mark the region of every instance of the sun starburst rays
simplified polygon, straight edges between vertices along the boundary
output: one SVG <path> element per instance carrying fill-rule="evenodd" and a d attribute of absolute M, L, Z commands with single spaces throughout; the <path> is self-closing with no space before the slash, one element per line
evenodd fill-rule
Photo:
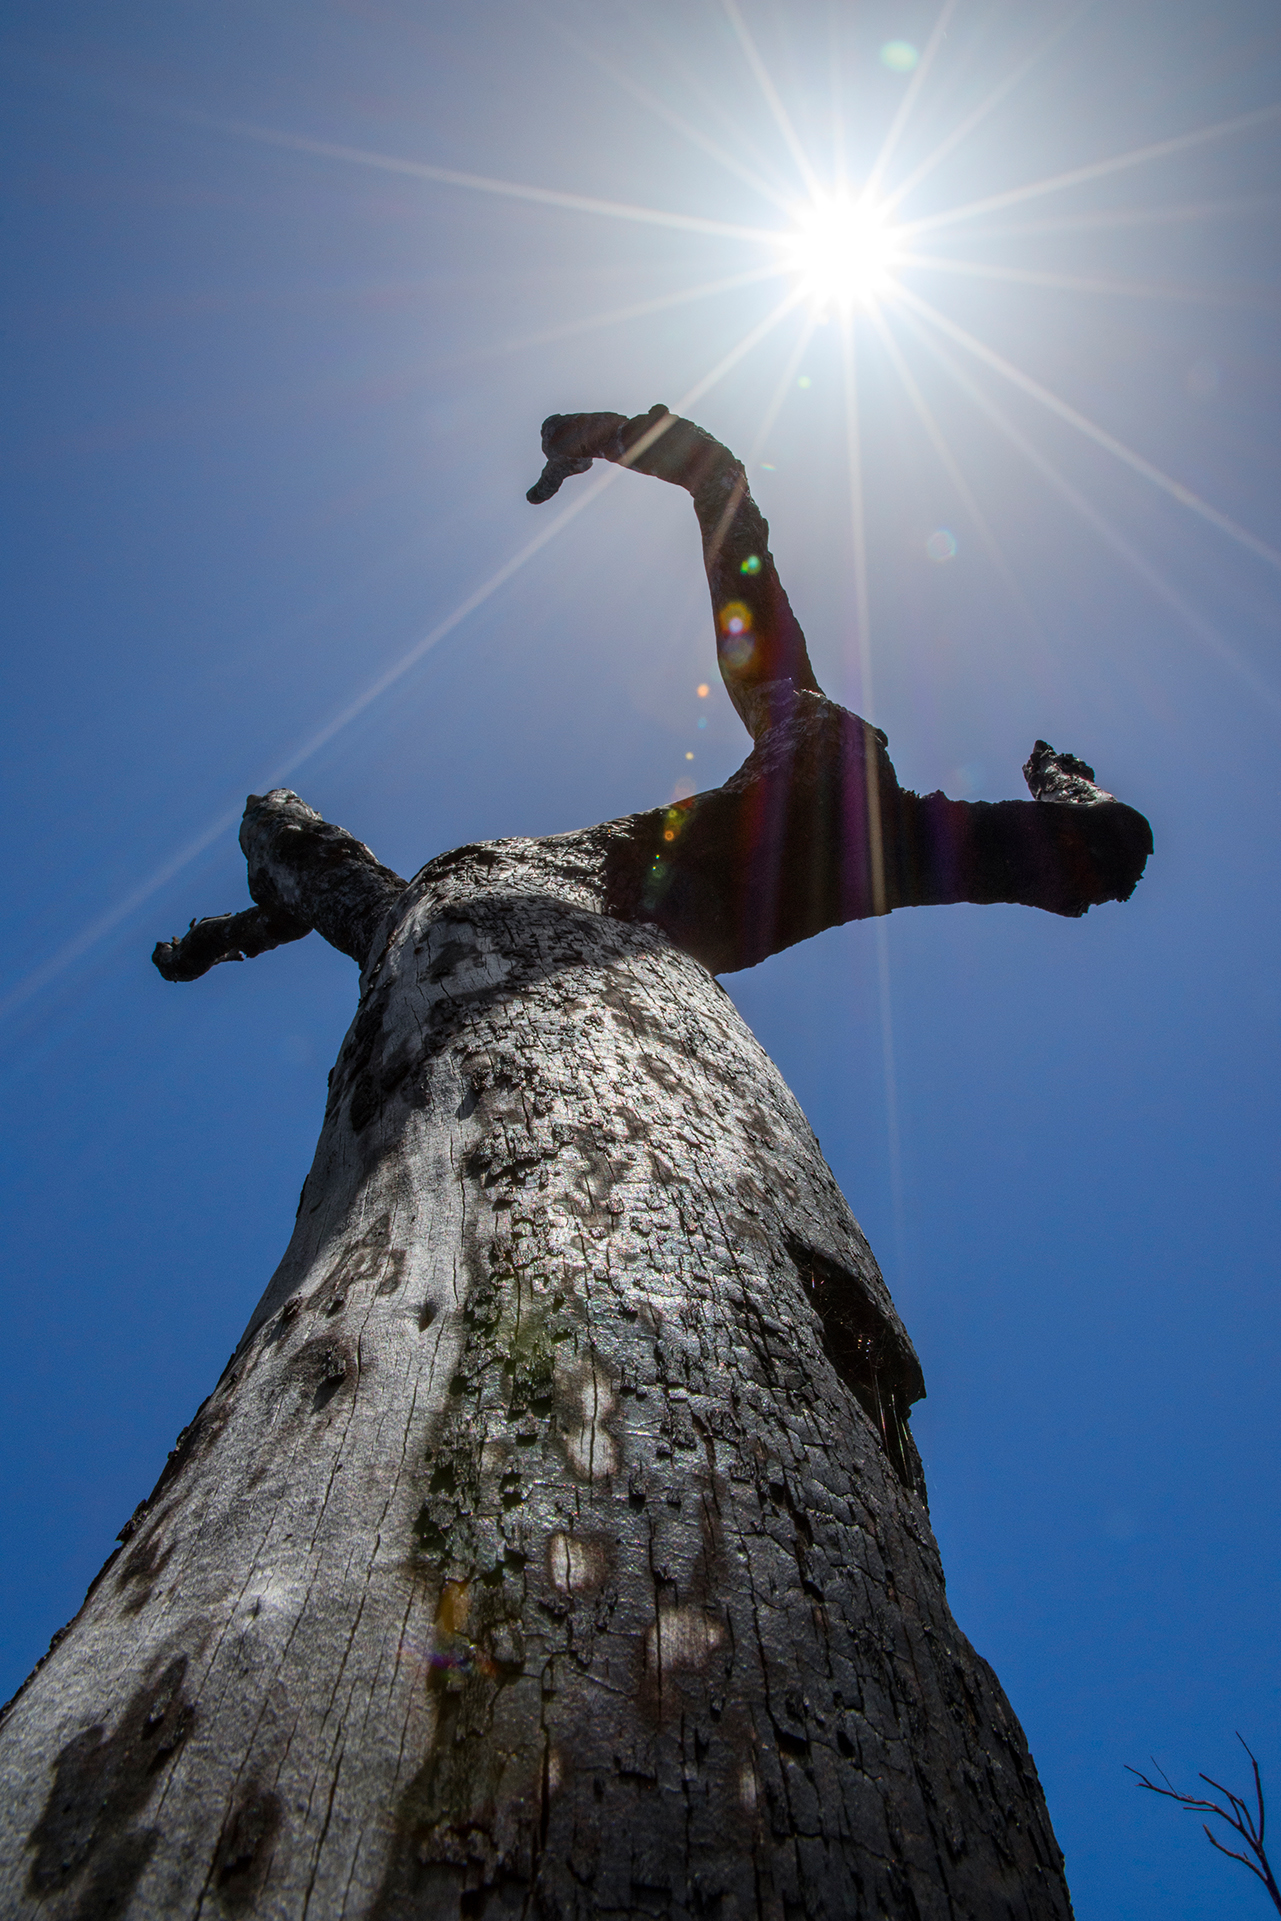
<path fill-rule="evenodd" d="M 961 206 L 907 224 L 907 232 L 912 236 L 974 219 L 981 215 L 1066 190 L 1241 134 L 1281 118 L 1281 103 L 1125 152 L 1088 163 L 1027 184 L 993 193 Z"/>
<path fill-rule="evenodd" d="M 903 315 L 904 328 L 912 335 L 924 354 L 941 368 L 953 386 L 987 419 L 1057 496 L 1079 516 L 1106 547 L 1113 551 L 1162 603 L 1172 609 L 1207 650 L 1214 655 L 1271 707 L 1281 712 L 1281 695 L 1256 671 L 1135 546 L 1050 460 L 942 345 L 940 341 L 909 313 Z"/>
<path fill-rule="evenodd" d="M 900 265 L 976 280 L 987 280 L 1047 289 L 1129 299 L 1173 301 L 1206 306 L 1275 306 L 1275 292 L 1266 285 L 1254 291 L 1211 285 L 1129 281 L 1111 276 L 1090 275 L 928 254 L 906 249 L 899 256 Z"/>
<path fill-rule="evenodd" d="M 823 182 L 737 0 L 722 0 L 723 9 L 748 69 L 805 190 L 785 227 L 756 226 L 477 174 L 269 128 L 222 121 L 223 130 L 242 138 L 481 194 L 530 202 L 582 216 L 640 224 L 746 244 L 759 251 L 764 263 L 692 288 L 546 328 L 498 350 L 515 351 L 709 297 L 724 288 L 776 275 L 791 277 L 793 291 L 741 339 L 727 363 L 737 365 L 798 301 L 807 300 L 814 314 L 837 311 L 845 324 L 860 310 L 880 325 L 880 312 L 909 308 L 1175 500 L 1270 565 L 1281 565 L 1277 551 L 1053 394 L 1044 385 L 963 329 L 906 285 L 903 276 L 913 270 L 1108 296 L 1225 301 L 1243 297 L 1214 290 L 1158 285 L 1014 263 L 923 253 L 918 241 L 1047 196 L 1258 128 L 1281 116 L 1281 105 L 1263 108 L 912 220 L 895 217 L 905 198 L 1011 94 L 1086 9 L 1078 9 L 1026 56 L 891 189 L 881 184 L 922 95 L 955 3 L 946 0 L 863 185 L 852 191 L 844 182 L 845 129 L 837 114 L 833 182 Z M 777 209 L 784 197 L 728 150 L 586 45 L 581 53 L 659 119 L 677 129 Z M 906 364 L 892 356 L 890 362 L 901 379 Z M 1082 217 L 1106 221 L 1106 212 Z"/>
<path fill-rule="evenodd" d="M 790 275 L 794 289 L 731 353 L 734 365 L 802 298 L 818 313 L 837 311 L 845 322 L 858 310 L 877 321 L 880 310 L 909 307 L 1155 485 L 1270 565 L 1281 565 L 1277 551 L 1062 401 L 1036 380 L 969 334 L 903 284 L 903 273 L 915 270 L 1107 296 L 1238 302 L 1246 297 L 1234 292 L 1154 284 L 919 251 L 918 239 L 968 225 L 988 215 L 1256 129 L 1281 117 L 1279 103 L 909 221 L 895 219 L 902 201 L 997 108 L 1088 9 L 1080 6 L 1022 60 L 890 190 L 882 184 L 941 47 L 955 0 L 946 0 L 861 189 L 845 185 L 845 129 L 839 112 L 835 117 L 834 181 L 824 184 L 737 1 L 722 0 L 723 10 L 769 114 L 806 191 L 784 228 L 756 226 L 487 176 L 270 128 L 192 115 L 237 137 L 485 195 L 538 204 L 572 213 L 744 243 L 760 251 L 764 263 L 715 281 L 532 333 L 494 351 L 512 352 L 706 298 L 730 286 Z M 787 197 L 661 100 L 563 28 L 565 39 L 655 116 L 679 131 L 778 209 Z M 1084 222 L 1107 223 L 1107 211 L 1080 216 Z M 839 71 L 839 47 L 834 44 L 832 70 Z M 1128 210 L 1127 220 L 1143 218 L 1142 210 Z"/>
<path fill-rule="evenodd" d="M 1076 409 L 951 319 L 903 287 L 899 296 L 923 318 L 1040 405 L 1171 498 L 1273 568 L 1281 569 L 1281 552 L 1245 528 Z"/>
<path fill-rule="evenodd" d="M 928 78 L 941 57 L 956 0 L 943 0 L 922 55 L 912 52 L 911 75 L 860 185 L 847 180 L 848 129 L 840 98 L 844 60 L 841 29 L 832 12 L 829 69 L 833 105 L 829 178 L 824 179 L 776 72 L 737 0 L 721 0 L 721 8 L 742 61 L 803 193 L 798 201 L 766 179 L 773 161 L 747 138 L 753 115 L 730 115 L 665 46 L 659 50 L 663 67 L 694 88 L 701 110 L 689 117 L 559 21 L 550 22 L 581 59 L 659 122 L 735 177 L 772 211 L 776 223 L 757 225 L 487 176 L 246 123 L 217 123 L 238 137 L 479 194 L 536 204 L 571 215 L 654 227 L 744 246 L 756 257 L 741 272 L 555 324 L 465 357 L 517 352 L 635 320 L 776 277 L 791 283 L 781 298 L 691 390 L 690 403 L 750 355 L 796 305 L 808 307 L 807 342 L 819 318 L 839 318 L 847 396 L 857 391 L 857 323 L 869 325 L 968 512 L 981 522 L 978 501 L 924 401 L 891 323 L 912 322 L 906 333 L 919 341 L 922 323 L 1186 509 L 1270 567 L 1281 567 L 1281 553 L 924 299 L 907 281 L 922 273 L 1095 296 L 1249 304 L 1250 291 L 1141 281 L 1053 266 L 921 250 L 927 236 L 953 242 L 965 234 L 986 244 L 1021 231 L 1016 223 L 992 230 L 990 216 L 1261 129 L 1281 117 L 1281 104 L 1267 106 L 910 219 L 899 213 L 914 191 L 985 124 L 1091 10 L 1087 0 L 1065 16 L 891 183 L 888 173 L 914 121 L 922 121 Z M 1097 209 L 1023 225 L 1028 235 L 1202 217 L 1200 205 L 1172 209 Z M 758 439 L 763 440 L 786 404 L 794 368 L 771 398 Z M 724 121 L 729 139 L 715 140 L 698 123 L 710 106 Z M 732 150 L 739 136 L 752 165 Z M 846 447 L 853 463 L 858 435 Z"/>

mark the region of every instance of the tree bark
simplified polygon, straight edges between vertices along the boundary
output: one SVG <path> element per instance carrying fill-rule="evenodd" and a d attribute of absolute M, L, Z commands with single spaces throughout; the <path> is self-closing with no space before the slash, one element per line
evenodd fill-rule
<path fill-rule="evenodd" d="M 0 1725 L 0 1910 L 53 1921 L 262 1915 L 388 1921 L 484 1916 L 1061 1921 L 1071 1913 L 1062 1865 L 1025 1738 L 995 1678 L 952 1621 L 907 1415 L 924 1382 L 877 1266 L 794 1099 L 714 978 L 840 920 L 931 900 L 1016 899 L 1070 913 L 1131 891 L 1150 843 L 1146 822 L 1096 787 L 1090 769 L 1037 743 L 1028 779 L 1046 798 L 979 809 L 899 790 L 880 733 L 809 686 L 768 567 L 750 627 L 764 651 L 727 669 L 758 745 L 726 787 L 689 803 L 547 840 L 505 840 L 443 854 L 407 884 L 286 791 L 251 798 L 241 833 L 255 906 L 156 948 L 157 967 L 176 981 L 315 929 L 362 964 L 360 1005 L 331 1077 L 326 1118 L 289 1247 L 230 1362 L 85 1599 Z M 750 554 L 767 557 L 764 523 L 718 454 L 710 462 L 722 506 L 699 506 L 711 582 L 751 507 Z M 581 472 L 583 431 L 551 461 Z"/>

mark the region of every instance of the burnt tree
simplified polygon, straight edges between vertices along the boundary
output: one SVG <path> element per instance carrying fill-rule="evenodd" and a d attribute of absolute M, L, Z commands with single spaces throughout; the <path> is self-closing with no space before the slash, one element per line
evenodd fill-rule
<path fill-rule="evenodd" d="M 900 789 L 880 732 L 820 691 L 739 463 L 699 429 L 656 408 L 649 415 L 552 417 L 535 501 L 602 456 L 687 487 L 699 514 L 724 681 L 756 744 L 719 790 L 572 834 L 459 847 L 406 881 L 284 789 L 249 799 L 241 832 L 253 905 L 156 948 L 158 970 L 175 982 L 317 931 L 360 966 L 360 991 L 290 1244 L 217 1387 L 195 1415 L 76 1615 L 6 1712 L 0 1736 L 3 1913 L 59 1921 L 191 1917 L 720 1917 L 1056 1921 L 1071 1914 L 1061 1861 L 1025 1738 L 995 1678 L 952 1621 L 908 1417 L 922 1374 L 874 1259 L 794 1099 L 716 981 L 824 928 L 913 904 L 1014 901 L 1068 915 L 1131 894 L 1152 843 L 1146 821 L 1096 786 L 1089 767 L 1038 742 L 1026 769 L 1032 801 L 964 804 Z"/>

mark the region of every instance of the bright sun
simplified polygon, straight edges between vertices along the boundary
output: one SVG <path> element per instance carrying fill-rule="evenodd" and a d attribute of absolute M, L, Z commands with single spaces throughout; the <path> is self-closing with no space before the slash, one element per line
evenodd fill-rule
<path fill-rule="evenodd" d="M 872 305 L 892 285 L 892 267 L 899 253 L 898 236 L 884 209 L 868 201 L 842 196 L 815 201 L 800 217 L 788 244 L 792 266 L 802 277 L 806 290 L 819 308 L 834 303 L 844 309 Z"/>

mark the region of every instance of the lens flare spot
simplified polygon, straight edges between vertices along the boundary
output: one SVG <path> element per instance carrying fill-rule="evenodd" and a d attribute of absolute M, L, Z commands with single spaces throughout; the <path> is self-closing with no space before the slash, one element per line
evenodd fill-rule
<path fill-rule="evenodd" d="M 968 799 L 978 794 L 984 783 L 985 771 L 982 764 L 977 762 L 967 764 L 956 769 L 950 784 L 955 786 L 959 798 Z"/>
<path fill-rule="evenodd" d="M 696 723 L 697 728 L 700 730 L 704 730 L 708 724 L 705 716 L 699 718 Z"/>
<path fill-rule="evenodd" d="M 665 811 L 663 839 L 670 844 L 677 838 L 686 824 L 689 808 L 681 803 L 687 798 L 681 791 L 686 788 L 692 796 L 692 785 L 683 777 L 677 784 L 677 789 L 672 802 Z M 687 754 L 686 759 L 693 759 L 692 754 Z"/>
<path fill-rule="evenodd" d="M 464 1676 L 474 1672 L 490 1677 L 496 1674 L 497 1670 L 492 1661 L 480 1651 L 468 1646 L 458 1648 L 434 1650 L 427 1658 L 427 1666 L 435 1673 Z"/>
<path fill-rule="evenodd" d="M 903 40 L 896 40 L 885 43 L 881 48 L 879 57 L 883 65 L 889 70 L 896 73 L 908 73 L 916 67 L 920 57 L 918 49 L 911 43 Z"/>
<path fill-rule="evenodd" d="M 750 633 L 752 625 L 752 613 L 747 604 L 741 601 L 731 601 L 720 608 L 719 623 L 722 634 L 735 637 Z"/>
<path fill-rule="evenodd" d="M 700 683 L 696 690 L 698 698 L 703 699 L 707 698 L 710 692 L 710 687 L 708 683 Z"/>
<path fill-rule="evenodd" d="M 749 635 L 740 635 L 727 638 L 722 644 L 720 651 L 723 662 L 733 672 L 742 670 L 750 660 L 754 651 L 754 643 Z"/>
<path fill-rule="evenodd" d="M 437 1614 L 437 1627 L 443 1634 L 460 1635 L 465 1631 L 470 1608 L 470 1582 L 446 1581 L 442 1589 Z"/>
<path fill-rule="evenodd" d="M 591 1480 L 608 1478 L 616 1471 L 618 1458 L 617 1446 L 611 1435 L 597 1422 L 588 1420 L 582 1427 L 566 1436 L 566 1452 L 571 1465 L 581 1475 Z"/>
<path fill-rule="evenodd" d="M 805 390 L 809 389 L 812 385 L 811 377 L 803 374 L 798 377 L 797 384 L 798 388 Z"/>
<path fill-rule="evenodd" d="M 933 563 L 942 564 L 953 558 L 959 549 L 957 539 L 950 529 L 942 527 L 932 532 L 925 543 L 927 555 Z"/>
<path fill-rule="evenodd" d="M 758 555 L 753 554 L 746 557 L 740 566 L 740 573 L 749 576 L 754 576 L 760 572 L 762 563 Z"/>
<path fill-rule="evenodd" d="M 691 762 L 694 758 L 694 753 L 691 751 L 687 751 L 685 755 L 686 760 Z"/>

